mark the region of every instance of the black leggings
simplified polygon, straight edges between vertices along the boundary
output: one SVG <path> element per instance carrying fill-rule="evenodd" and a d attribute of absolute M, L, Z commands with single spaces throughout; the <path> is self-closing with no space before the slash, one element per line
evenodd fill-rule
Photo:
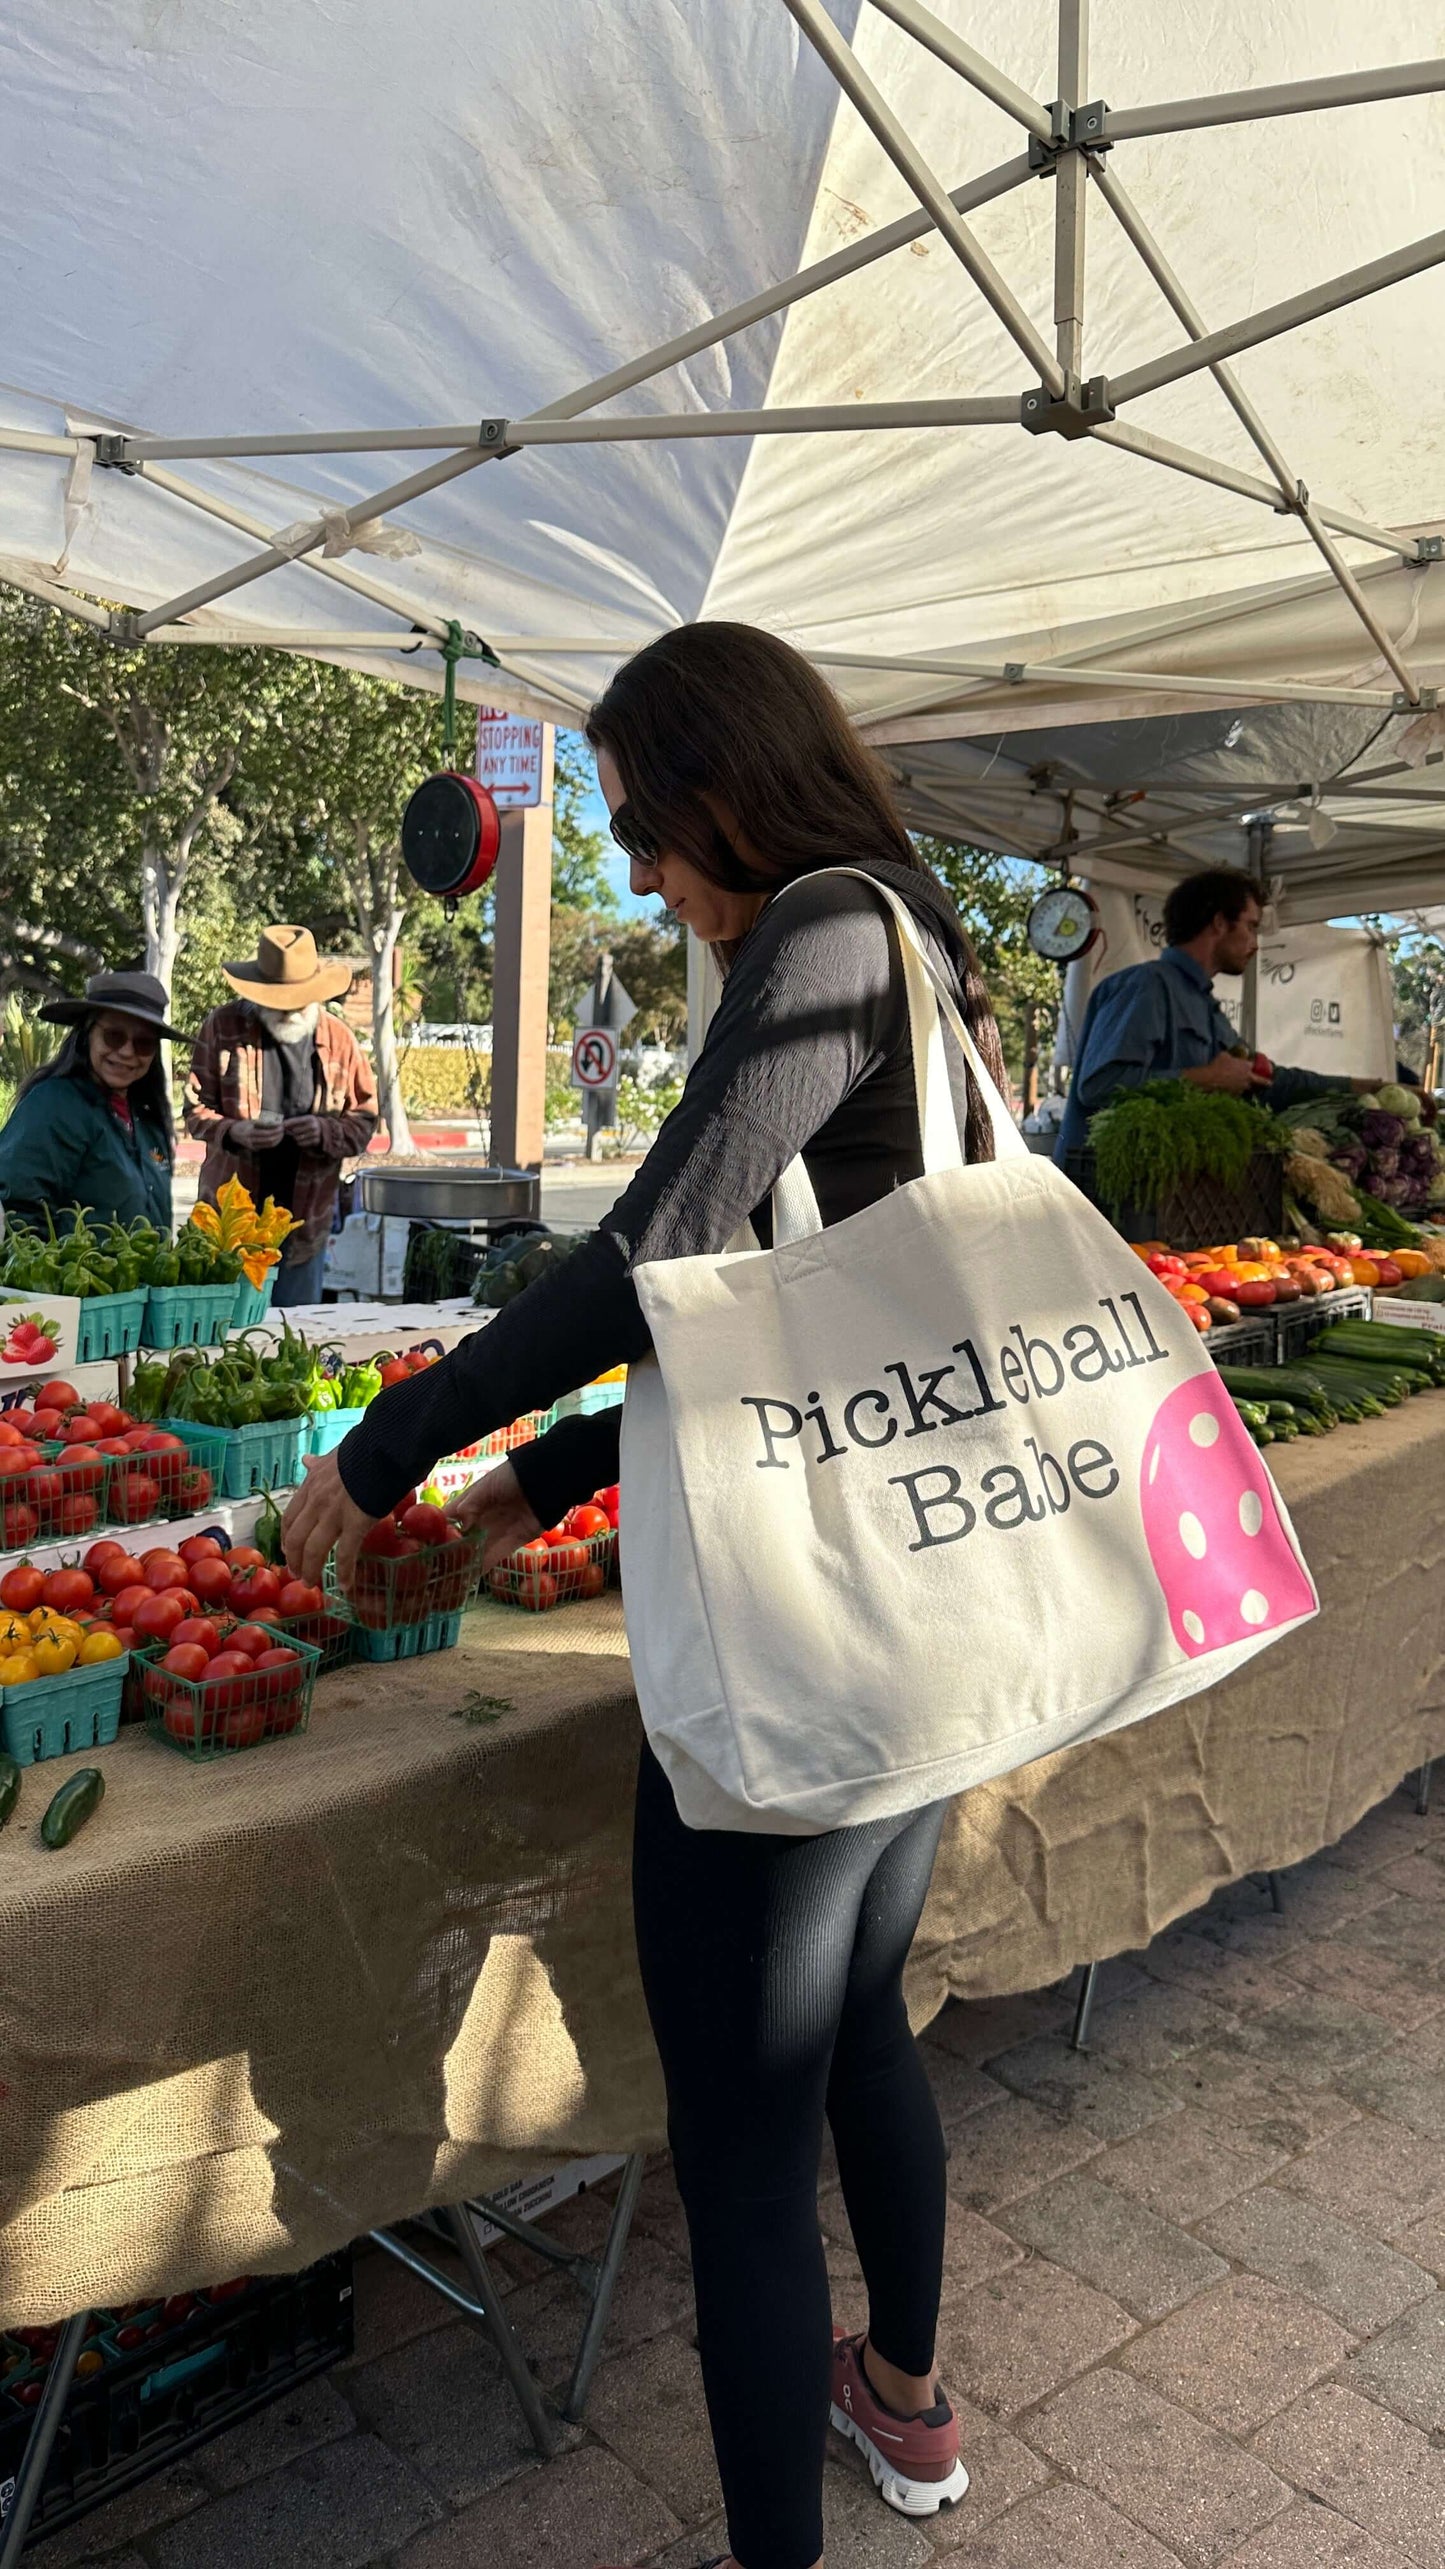
<path fill-rule="evenodd" d="M 634 1903 L 642 1979 L 667 2085 L 670 2140 L 690 2232 L 703 2376 L 733 2552 L 744 2569 L 809 2569 L 823 2552 L 822 2475 L 830 2398 L 830 2295 L 816 2206 L 824 2113 L 833 2133 L 845 2202 L 869 2293 L 871 2342 L 884 2360 L 913 2375 L 932 2366 L 945 2228 L 945 2150 L 938 2114 L 902 2001 L 901 1975 L 928 1888 L 945 1806 L 803 1839 L 685 1828 L 660 1765 L 645 1748 L 639 1780 L 634 1858 Z"/>

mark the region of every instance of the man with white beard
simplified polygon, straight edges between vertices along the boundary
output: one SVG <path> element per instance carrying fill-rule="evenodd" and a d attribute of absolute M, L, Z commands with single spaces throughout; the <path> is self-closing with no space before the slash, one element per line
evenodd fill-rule
<path fill-rule="evenodd" d="M 213 1204 L 227 1178 L 238 1174 L 258 1205 L 268 1193 L 295 1216 L 300 1226 L 286 1242 L 273 1296 L 274 1307 L 290 1308 L 319 1302 L 326 1249 L 344 1161 L 364 1152 L 378 1125 L 377 1088 L 369 1065 L 349 1027 L 324 1004 L 348 990 L 352 976 L 347 964 L 322 964 L 309 929 L 275 924 L 261 933 L 256 957 L 221 967 L 238 998 L 210 1013 L 196 1039 L 186 1093 L 186 1130 L 208 1147 L 198 1193 Z"/>

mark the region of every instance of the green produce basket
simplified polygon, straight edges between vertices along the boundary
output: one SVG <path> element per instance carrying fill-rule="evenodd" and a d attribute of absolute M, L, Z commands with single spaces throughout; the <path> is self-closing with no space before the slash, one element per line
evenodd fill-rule
<path fill-rule="evenodd" d="M 244 1276 L 235 1289 L 236 1299 L 230 1322 L 231 1329 L 242 1329 L 254 1326 L 263 1321 L 270 1310 L 278 1268 L 274 1266 L 269 1270 L 262 1287 L 253 1286 Z"/>
<path fill-rule="evenodd" d="M 289 1638 L 294 1637 L 311 1645 L 321 1654 L 318 1674 L 324 1674 L 350 1663 L 357 1655 L 359 1627 L 353 1610 L 344 1598 L 332 1595 L 321 1609 L 280 1619 L 277 1629 Z"/>
<path fill-rule="evenodd" d="M 322 1652 L 292 1634 L 285 1635 L 284 1646 L 294 1651 L 302 1666 L 294 1679 L 287 1670 L 264 1670 L 210 1682 L 188 1680 L 170 1672 L 157 1660 L 147 1660 L 141 1680 L 148 1734 L 196 1763 L 208 1762 L 275 1739 L 299 1735 L 307 1729 Z"/>
<path fill-rule="evenodd" d="M 476 1583 L 485 1536 L 477 1531 L 447 1545 L 397 1559 L 363 1556 L 359 1562 L 352 1600 L 362 1634 L 358 1646 L 363 1655 L 390 1657 L 410 1654 L 416 1646 L 408 1643 L 404 1652 L 389 1646 L 398 1629 L 414 1630 L 426 1623 L 444 1622 L 464 1606 Z M 372 1652 L 367 1645 L 374 1639 L 389 1645 Z M 448 1646 L 434 1641 L 431 1648 Z"/>
<path fill-rule="evenodd" d="M 458 1608 L 446 1613 L 432 1613 L 419 1622 L 380 1630 L 356 1626 L 355 1656 L 374 1662 L 389 1661 L 432 1653 L 457 1646 L 462 1620 L 462 1609 Z"/>
<path fill-rule="evenodd" d="M 76 1363 L 86 1364 L 133 1353 L 140 1345 L 148 1297 L 147 1287 L 140 1287 L 132 1291 L 91 1297 L 82 1302 L 78 1318 Z"/>
<path fill-rule="evenodd" d="M 151 1288 L 147 1297 L 140 1345 L 155 1349 L 171 1349 L 188 1345 L 203 1346 L 220 1344 L 232 1322 L 238 1288 L 234 1283 L 213 1286 Z"/>
<path fill-rule="evenodd" d="M 117 1738 L 128 1659 L 123 1657 L 0 1690 L 0 1738 L 7 1753 L 21 1766 L 110 1744 Z"/>
<path fill-rule="evenodd" d="M 309 1421 L 304 1417 L 278 1422 L 262 1422 L 237 1428 L 215 1428 L 169 1417 L 159 1423 L 184 1440 L 194 1460 L 213 1475 L 215 1497 L 244 1498 L 270 1488 L 288 1487 L 301 1478 L 300 1467 Z"/>
<path fill-rule="evenodd" d="M 309 1414 L 308 1439 L 304 1451 L 311 1455 L 323 1455 L 335 1450 L 365 1415 L 364 1407 L 349 1407 Z"/>

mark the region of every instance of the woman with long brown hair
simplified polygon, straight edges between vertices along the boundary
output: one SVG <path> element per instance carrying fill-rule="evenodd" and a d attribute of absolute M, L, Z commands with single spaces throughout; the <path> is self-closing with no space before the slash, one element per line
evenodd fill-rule
<path fill-rule="evenodd" d="M 678 1106 L 598 1234 L 435 1367 L 381 1396 L 336 1454 L 317 1462 L 286 1518 L 286 1558 L 306 1578 L 318 1575 L 334 1543 L 344 1581 L 368 1527 L 444 1453 L 650 1349 L 632 1271 L 646 1262 L 722 1251 L 746 1222 L 768 1243 L 771 1189 L 800 1152 L 825 1225 L 846 1219 L 922 1173 L 918 1108 L 897 928 L 878 889 L 899 895 L 999 1086 L 1005 1078 L 998 1036 L 965 931 L 898 819 L 887 778 L 812 665 L 775 638 L 745 626 L 707 622 L 666 633 L 621 669 L 587 723 L 603 790 L 638 893 L 654 892 L 725 965 L 722 1000 Z M 967 2487 L 955 2421 L 932 2370 L 945 2224 L 945 2152 L 939 2121 L 902 1999 L 902 1972 L 927 1892 L 944 1805 L 803 1837 L 683 1826 L 663 1767 L 643 1748 L 634 1845 L 634 1900 L 642 1978 L 667 2083 L 670 2141 L 689 2222 L 704 2378 L 736 2569 L 821 2569 L 823 2453 L 829 2421 L 859 2444 L 884 2500 L 908 2515 L 933 2514 Z M 561 1425 L 476 1486 L 452 1512 L 489 1530 L 489 1560 L 504 1555 L 617 1473 L 617 1413 Z M 815 2195 L 825 2118 L 870 2298 L 867 2334 L 834 2339 Z M 993 1156 L 985 1103 L 952 1042 L 949 1079 L 970 1162 Z M 652 1576 L 648 1560 L 628 1551 L 625 1486 L 622 1541 L 628 1586 Z"/>

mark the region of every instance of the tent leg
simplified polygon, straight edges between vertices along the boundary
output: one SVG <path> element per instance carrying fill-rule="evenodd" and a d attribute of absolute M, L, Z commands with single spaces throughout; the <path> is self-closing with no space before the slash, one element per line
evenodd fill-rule
<path fill-rule="evenodd" d="M 1071 2047 L 1078 2052 L 1087 2048 L 1087 2037 L 1095 1997 L 1099 1967 L 1096 1961 L 1085 1966 L 1076 2008 L 1075 2019 L 1071 2039 Z"/>
<path fill-rule="evenodd" d="M 1433 1760 L 1426 1760 L 1418 1771 L 1416 1786 L 1416 1814 L 1424 1818 L 1429 1812 Z"/>
<path fill-rule="evenodd" d="M 494 1037 L 489 1159 L 505 1168 L 541 1168 L 544 1154 L 548 977 L 549 970 L 552 819 L 551 777 L 552 727 L 546 727 L 544 801 L 531 809 L 503 812 L 501 824 L 501 851 L 497 868 L 494 941 Z"/>

